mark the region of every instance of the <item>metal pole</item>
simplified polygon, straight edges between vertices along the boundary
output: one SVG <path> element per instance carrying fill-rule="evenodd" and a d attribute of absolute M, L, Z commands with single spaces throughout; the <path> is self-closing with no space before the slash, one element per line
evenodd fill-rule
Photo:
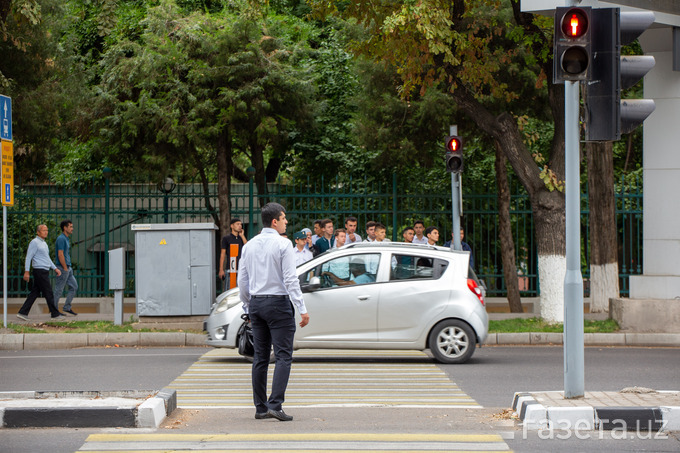
<path fill-rule="evenodd" d="M 104 248 L 105 248 L 103 256 L 104 256 L 104 289 L 103 294 L 106 295 L 108 294 L 109 282 L 109 258 L 108 254 L 109 248 L 109 237 L 110 233 L 109 228 L 109 223 L 110 207 L 109 203 L 110 189 L 110 177 L 105 177 L 105 231 Z"/>
<path fill-rule="evenodd" d="M 3 326 L 7 328 L 7 242 L 8 238 L 7 231 L 7 206 L 3 205 Z"/>
<path fill-rule="evenodd" d="M 460 235 L 460 194 L 459 173 L 451 173 L 452 208 L 452 233 L 451 250 L 462 250 Z M 450 125 L 450 136 L 458 135 L 457 125 Z"/>
<path fill-rule="evenodd" d="M 393 212 L 392 221 L 393 226 L 392 241 L 397 241 L 397 212 L 398 208 L 397 197 L 397 175 L 394 171 L 392 181 L 392 208 Z"/>
<path fill-rule="evenodd" d="M 168 224 L 168 193 L 164 193 L 164 204 L 163 202 L 164 208 L 164 223 Z"/>
<path fill-rule="evenodd" d="M 254 223 L 253 225 L 254 217 L 254 205 L 253 207 L 254 201 L 254 176 L 250 174 L 249 181 L 249 210 L 248 214 L 249 218 L 248 239 L 252 238 L 255 232 Z"/>
<path fill-rule="evenodd" d="M 580 265 L 580 192 L 579 143 L 579 83 L 567 81 L 565 85 L 565 180 L 566 202 L 566 250 L 567 268 L 564 285 L 564 398 L 578 398 L 584 396 L 584 377 L 583 282 Z"/>

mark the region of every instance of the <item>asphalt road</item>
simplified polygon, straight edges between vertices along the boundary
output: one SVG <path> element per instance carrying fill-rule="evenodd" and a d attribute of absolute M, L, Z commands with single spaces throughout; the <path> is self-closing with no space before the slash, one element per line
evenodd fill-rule
<path fill-rule="evenodd" d="M 515 391 L 563 390 L 563 360 L 561 347 L 534 347 L 486 347 L 477 351 L 469 364 L 453 366 L 440 366 L 462 390 L 482 405 L 484 409 L 427 408 L 298 408 L 291 412 L 297 419 L 290 424 L 270 420 L 254 421 L 250 409 L 179 409 L 157 430 L 124 430 L 133 433 L 167 434 L 216 433 L 252 433 L 266 435 L 285 433 L 395 433 L 415 434 L 491 433 L 503 435 L 509 447 L 515 451 L 645 451 L 680 452 L 678 434 L 659 439 L 643 435 L 621 438 L 614 433 L 597 433 L 525 432 L 501 415 L 510 405 Z M 209 349 L 205 348 L 118 348 L 29 351 L 0 351 L 0 391 L 35 390 L 145 390 L 159 389 L 169 384 Z M 586 348 L 586 391 L 617 390 L 630 386 L 642 386 L 662 390 L 680 390 L 680 348 Z M 118 433 L 122 430 L 52 428 L 48 429 L 4 429 L 0 431 L 0 452 L 74 452 L 85 446 L 89 434 Z"/>

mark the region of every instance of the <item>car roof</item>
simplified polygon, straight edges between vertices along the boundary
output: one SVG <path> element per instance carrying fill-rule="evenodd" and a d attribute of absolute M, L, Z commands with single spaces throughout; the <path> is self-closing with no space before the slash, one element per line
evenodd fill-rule
<path fill-rule="evenodd" d="M 402 252 L 406 253 L 418 251 L 443 252 L 446 253 L 470 253 L 466 251 L 457 251 L 447 247 L 436 246 L 399 242 L 384 242 L 380 243 L 370 242 L 363 242 L 359 243 L 354 243 L 345 245 L 339 248 L 332 248 L 318 256 L 324 256 L 327 254 L 331 254 L 340 253 L 345 250 L 351 249 L 380 250 L 385 250 L 395 252 Z"/>

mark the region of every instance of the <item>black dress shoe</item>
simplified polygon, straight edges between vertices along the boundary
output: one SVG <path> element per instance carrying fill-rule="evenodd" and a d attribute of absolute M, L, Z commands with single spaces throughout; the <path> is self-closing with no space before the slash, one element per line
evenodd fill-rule
<path fill-rule="evenodd" d="M 264 419 L 271 418 L 271 414 L 270 416 L 269 412 L 256 412 L 255 415 L 255 419 Z"/>
<path fill-rule="evenodd" d="M 294 417 L 287 415 L 283 410 L 275 411 L 277 410 L 272 410 L 270 409 L 266 414 L 270 417 L 275 418 L 281 421 L 292 421 Z"/>

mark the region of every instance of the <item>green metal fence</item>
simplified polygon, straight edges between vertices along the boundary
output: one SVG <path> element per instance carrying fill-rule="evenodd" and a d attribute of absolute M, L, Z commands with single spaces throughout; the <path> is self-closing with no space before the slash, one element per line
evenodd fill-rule
<path fill-rule="evenodd" d="M 126 248 L 128 285 L 126 295 L 134 295 L 134 235 L 129 226 L 136 223 L 161 223 L 212 222 L 218 205 L 215 185 L 209 185 L 209 200 L 212 210 L 207 207 L 202 185 L 198 183 L 178 184 L 167 194 L 156 183 L 124 183 L 105 180 L 101 182 L 93 181 L 70 187 L 54 184 L 22 183 L 15 190 L 15 206 L 9 209 L 8 274 L 8 297 L 20 297 L 28 293 L 28 285 L 22 280 L 25 252 L 38 224 L 45 223 L 50 229 L 48 240 L 52 253 L 60 221 L 67 218 L 73 221 L 75 229 L 71 238 L 73 267 L 80 286 L 78 297 L 95 297 L 107 294 L 106 250 L 121 247 Z M 256 194 L 250 183 L 232 185 L 231 215 L 242 218 L 249 238 L 260 229 L 258 205 L 267 201 L 277 201 L 286 206 L 290 232 L 312 226 L 315 219 L 331 218 L 337 227 L 344 226 L 344 219 L 350 215 L 357 217 L 360 228 L 369 220 L 379 221 L 388 227 L 388 238 L 400 241 L 402 229 L 417 220 L 439 227 L 441 243 L 451 238 L 451 195 L 448 186 L 440 192 L 429 192 L 417 184 L 393 175 L 389 181 L 377 181 L 366 178 L 338 179 L 313 183 L 306 181 L 280 182 L 268 184 L 266 194 Z M 487 282 L 489 296 L 505 295 L 505 280 L 503 275 L 498 234 L 497 196 L 493 187 L 471 187 L 463 185 L 463 216 L 460 223 L 466 230 L 466 240 L 473 248 L 476 272 Z M 628 276 L 642 274 L 642 202 L 641 181 L 621 181 L 617 185 L 617 213 L 621 294 L 628 294 Z M 516 181 L 511 181 L 511 219 L 520 287 L 523 296 L 539 295 L 537 258 L 532 212 L 527 194 Z M 582 197 L 582 270 L 586 283 L 589 276 L 589 251 L 587 194 Z M 220 253 L 215 250 L 216 263 Z"/>

